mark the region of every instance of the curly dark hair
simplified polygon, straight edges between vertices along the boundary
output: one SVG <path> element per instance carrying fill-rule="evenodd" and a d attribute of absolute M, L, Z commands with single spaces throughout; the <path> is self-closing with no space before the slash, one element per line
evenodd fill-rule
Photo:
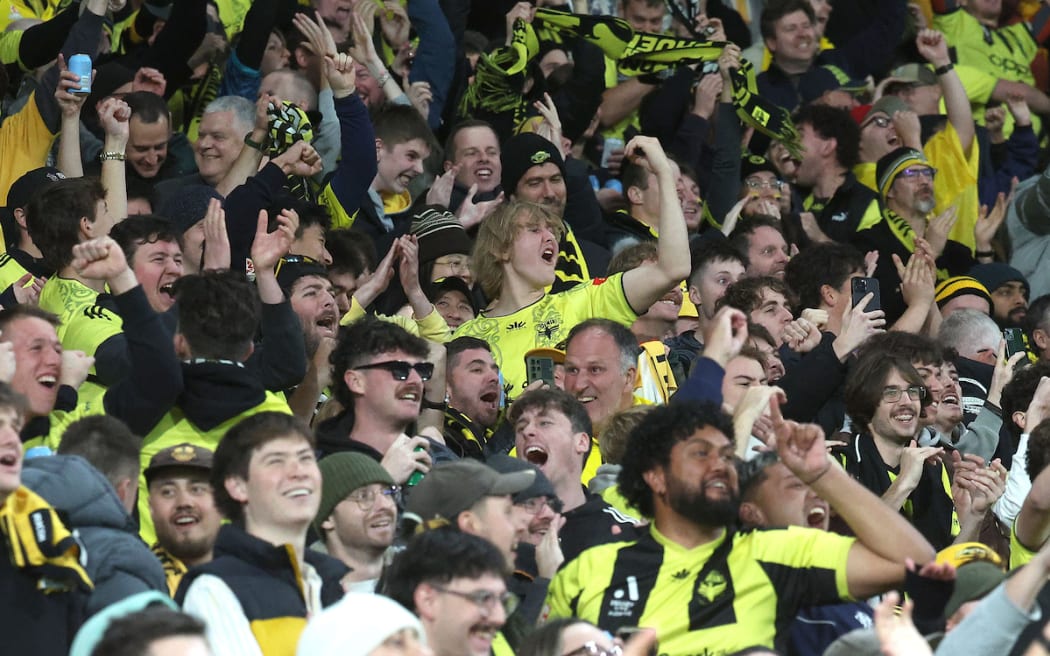
<path fill-rule="evenodd" d="M 857 164 L 859 160 L 860 129 L 848 111 L 838 108 L 816 104 L 809 104 L 802 107 L 793 118 L 794 124 L 801 130 L 802 125 L 808 125 L 823 139 L 836 139 L 836 158 L 839 164 L 848 169 Z"/>
<path fill-rule="evenodd" d="M 1034 482 L 1037 477 L 1050 463 L 1050 419 L 1041 421 L 1036 427 L 1030 427 L 1026 465 L 1026 472 L 1030 480 Z"/>
<path fill-rule="evenodd" d="M 941 365 L 944 361 L 944 350 L 936 341 L 928 337 L 911 333 L 893 330 L 870 337 L 858 350 L 858 357 L 863 356 L 870 351 L 885 354 L 890 354 L 905 359 L 914 364 Z"/>
<path fill-rule="evenodd" d="M 716 404 L 706 402 L 698 403 L 673 403 L 654 408 L 642 423 L 633 430 L 628 438 L 618 482 L 619 489 L 629 504 L 639 509 L 644 516 L 653 517 L 654 505 L 651 489 L 644 479 L 645 474 L 657 467 L 667 467 L 670 463 L 670 455 L 675 444 L 684 441 L 702 428 L 711 427 L 721 431 L 732 443 L 734 434 L 731 418 Z"/>
<path fill-rule="evenodd" d="M 253 287 L 245 278 L 243 274 L 231 271 L 207 271 L 200 274 L 185 276 L 177 280 L 174 286 L 174 295 L 178 303 L 178 323 L 177 332 L 185 338 L 194 357 L 220 359 L 243 360 L 247 357 L 260 321 L 260 303 Z"/>
<path fill-rule="evenodd" d="M 410 333 L 396 324 L 369 316 L 340 329 L 337 344 L 330 356 L 329 361 L 332 367 L 332 379 L 335 383 L 333 392 L 335 397 L 344 408 L 352 408 L 354 403 L 353 395 L 342 381 L 346 372 L 364 363 L 368 358 L 380 354 L 398 350 L 419 358 L 426 358 L 430 352 L 425 340 Z"/>
<path fill-rule="evenodd" d="M 83 177 L 59 180 L 45 186 L 43 190 L 33 196 L 26 207 L 26 226 L 33 243 L 39 248 L 47 266 L 57 272 L 72 261 L 72 250 L 80 241 L 80 220 L 85 217 L 93 223 L 96 219 L 97 203 L 105 199 L 105 191 L 99 179 L 94 177 Z"/>
<path fill-rule="evenodd" d="M 825 284 L 838 290 L 855 271 L 865 271 L 864 255 L 856 248 L 850 245 L 830 242 L 814 244 L 804 249 L 789 261 L 785 270 L 785 280 L 797 296 L 799 308 L 818 308 L 822 302 L 821 289 Z"/>
<path fill-rule="evenodd" d="M 384 570 L 376 591 L 396 601 L 410 611 L 415 612 L 414 599 L 415 590 L 422 583 L 444 584 L 456 578 L 477 578 L 486 574 L 491 574 L 503 578 L 507 573 L 506 559 L 496 546 L 487 540 L 449 526 L 445 526 L 418 534 L 411 539 L 405 549 L 396 555 L 390 565 Z"/>

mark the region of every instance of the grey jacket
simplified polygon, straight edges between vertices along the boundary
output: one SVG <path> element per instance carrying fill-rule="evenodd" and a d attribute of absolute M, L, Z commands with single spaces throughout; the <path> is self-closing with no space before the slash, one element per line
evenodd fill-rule
<path fill-rule="evenodd" d="M 112 603 L 146 590 L 154 590 L 167 594 L 168 590 L 163 569 L 159 561 L 138 535 L 132 519 L 124 508 L 108 480 L 85 460 L 78 456 L 55 455 L 26 460 L 22 476 L 22 483 L 41 496 L 57 510 L 85 547 L 86 559 L 85 568 L 95 586 L 87 605 L 87 614 L 91 615 Z"/>
<path fill-rule="evenodd" d="M 1050 168 L 1041 174 L 1025 180 L 1018 186 L 1012 203 L 1008 209 L 1006 224 L 1012 246 L 1010 265 L 1017 269 L 1027 278 L 1031 289 L 1030 300 L 1050 292 L 1050 267 L 1044 265 L 1050 259 Z"/>

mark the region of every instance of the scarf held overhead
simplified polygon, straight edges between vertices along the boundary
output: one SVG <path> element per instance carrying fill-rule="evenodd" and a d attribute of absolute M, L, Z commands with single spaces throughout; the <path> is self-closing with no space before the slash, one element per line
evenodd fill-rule
<path fill-rule="evenodd" d="M 624 20 L 612 17 L 579 15 L 539 7 L 531 24 L 520 20 L 516 21 L 510 45 L 482 58 L 475 81 L 464 99 L 463 109 L 469 111 L 472 106 L 494 111 L 513 111 L 520 120 L 525 109 L 523 99 L 505 86 L 506 82 L 497 78 L 520 75 L 539 51 L 539 40 L 560 42 L 568 38 L 582 38 L 600 48 L 606 56 L 617 62 L 618 71 L 625 76 L 649 75 L 679 66 L 717 60 L 728 43 L 704 41 L 665 35 L 635 32 Z M 753 66 L 747 61 L 742 59 L 740 67 L 732 71 L 731 78 L 734 105 L 741 120 L 764 134 L 783 143 L 795 158 L 799 156 L 798 134 L 786 110 L 760 97 L 757 93 Z"/>

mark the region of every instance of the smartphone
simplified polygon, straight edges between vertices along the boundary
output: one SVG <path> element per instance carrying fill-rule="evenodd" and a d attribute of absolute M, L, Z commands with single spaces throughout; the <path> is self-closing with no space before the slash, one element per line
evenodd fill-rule
<path fill-rule="evenodd" d="M 869 312 L 881 310 L 881 298 L 879 282 L 877 279 L 866 277 L 855 277 L 851 279 L 852 305 L 855 308 L 867 294 L 872 293 L 873 297 L 864 309 L 865 312 Z"/>
<path fill-rule="evenodd" d="M 604 139 L 602 154 L 600 162 L 600 168 L 607 168 L 610 155 L 616 150 L 624 148 L 625 143 L 623 139 L 616 137 L 608 137 Z"/>
<path fill-rule="evenodd" d="M 549 388 L 555 388 L 555 366 L 553 358 L 547 356 L 531 355 L 525 357 L 527 380 L 530 384 L 536 380 L 542 380 Z"/>
<path fill-rule="evenodd" d="M 636 634 L 644 630 L 640 627 L 632 626 L 623 626 L 616 630 L 615 637 L 623 643 L 625 644 Z M 647 656 L 657 656 L 659 652 L 658 643 L 654 643 Z"/>
<path fill-rule="evenodd" d="M 1016 353 L 1026 351 L 1026 347 L 1024 333 L 1021 328 L 1007 328 L 1003 330 L 1003 335 L 1006 342 L 1006 356 L 1008 360 L 1011 357 Z"/>

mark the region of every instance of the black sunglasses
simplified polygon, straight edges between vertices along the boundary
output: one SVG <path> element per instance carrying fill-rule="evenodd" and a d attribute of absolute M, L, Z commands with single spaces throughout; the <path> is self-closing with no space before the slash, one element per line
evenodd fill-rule
<path fill-rule="evenodd" d="M 395 380 L 403 381 L 408 379 L 410 371 L 414 369 L 423 381 L 427 381 L 432 377 L 434 370 L 434 363 L 426 362 L 411 363 L 403 361 L 383 361 L 352 368 L 356 370 L 383 369 L 391 373 Z"/>

